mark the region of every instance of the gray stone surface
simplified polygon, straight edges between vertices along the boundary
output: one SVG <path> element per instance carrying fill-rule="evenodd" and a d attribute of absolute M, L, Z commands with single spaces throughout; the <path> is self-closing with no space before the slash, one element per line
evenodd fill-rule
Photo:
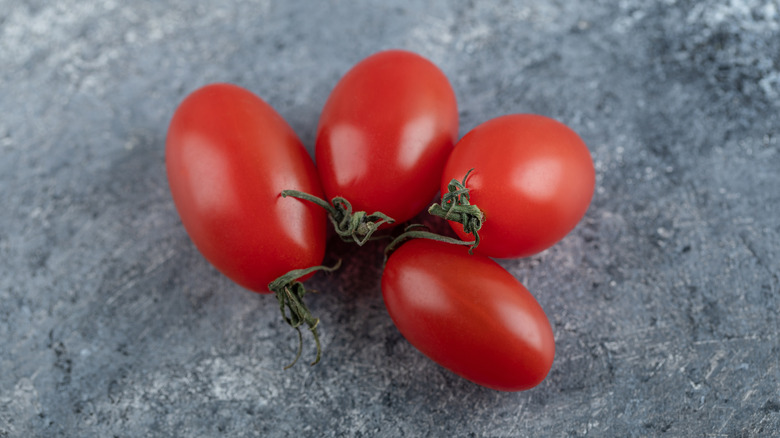
<path fill-rule="evenodd" d="M 269 436 L 779 436 L 780 427 L 780 4 L 777 0 L 683 1 L 668 0 L 347 2 L 235 1 L 0 0 L 0 437 Z M 524 393 L 496 393 L 457 378 L 422 356 L 401 337 L 386 314 L 379 289 L 380 246 L 357 250 L 333 241 L 326 260 L 344 259 L 345 266 L 338 274 L 313 278 L 310 305 L 320 317 L 325 354 L 321 365 L 281 369 L 294 353 L 296 336 L 280 320 L 275 299 L 242 290 L 211 268 L 190 243 L 170 199 L 164 169 L 164 137 L 173 109 L 188 92 L 211 81 L 229 81 L 251 89 L 271 104 L 288 120 L 311 151 L 319 112 L 336 80 L 353 64 L 377 50 L 394 47 L 416 51 L 438 64 L 451 80 L 460 103 L 461 133 L 490 118 L 507 113 L 534 112 L 557 118 L 578 131 L 591 148 L 598 174 L 596 195 L 584 221 L 563 242 L 535 258 L 501 262 L 535 294 L 553 322 L 558 354 L 550 375 L 539 387 Z"/>

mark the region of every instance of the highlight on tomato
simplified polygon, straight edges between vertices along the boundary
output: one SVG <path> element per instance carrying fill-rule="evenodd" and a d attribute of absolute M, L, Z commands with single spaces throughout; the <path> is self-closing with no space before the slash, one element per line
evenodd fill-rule
<path fill-rule="evenodd" d="M 388 258 L 381 280 L 382 293 L 389 314 L 402 335 L 421 352 L 440 365 L 477 384 L 500 391 L 515 391 L 526 390 L 536 386 L 547 376 L 553 363 L 555 347 L 552 329 L 542 308 L 526 288 L 506 270 L 488 257 L 468 254 L 468 248 L 444 242 L 425 239 L 414 239 L 400 245 Z"/>
<path fill-rule="evenodd" d="M 595 172 L 589 150 L 580 137 L 566 125 L 548 117 L 529 114 L 512 114 L 492 119 L 474 128 L 457 143 L 447 162 L 441 181 L 442 203 L 431 207 L 431 213 L 448 219 L 454 231 L 463 240 L 476 240 L 475 252 L 489 257 L 504 258 L 524 257 L 538 253 L 550 247 L 572 231 L 585 214 L 594 192 Z"/>
<path fill-rule="evenodd" d="M 166 143 L 166 169 L 172 197 L 186 231 L 201 254 L 222 273 L 241 286 L 258 293 L 276 293 L 285 320 L 297 330 L 304 322 L 312 330 L 320 353 L 316 329 L 317 319 L 312 317 L 302 300 L 305 290 L 300 282 L 320 267 L 325 253 L 326 233 L 326 212 L 314 205 L 294 198 L 285 199 L 280 194 L 283 189 L 293 189 L 323 196 L 314 164 L 301 142 L 288 124 L 272 107 L 249 91 L 235 85 L 218 83 L 205 86 L 188 95 L 176 110 L 170 123 Z"/>
<path fill-rule="evenodd" d="M 317 129 L 315 155 L 320 178 L 327 199 L 337 198 L 332 204 L 341 211 L 377 212 L 378 216 L 362 219 L 363 233 L 373 231 L 380 226 L 405 222 L 426 208 L 436 194 L 444 166 L 458 136 L 458 113 L 455 93 L 443 72 L 426 58 L 408 51 L 388 50 L 371 55 L 355 65 L 336 84 L 323 108 Z M 361 225 L 361 220 L 353 220 L 338 212 L 334 222 L 351 228 L 340 234 L 361 244 L 367 235 L 353 232 Z"/>

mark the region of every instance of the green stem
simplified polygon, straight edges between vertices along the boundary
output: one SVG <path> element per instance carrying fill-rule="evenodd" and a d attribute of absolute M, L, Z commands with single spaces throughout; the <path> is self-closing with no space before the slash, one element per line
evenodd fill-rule
<path fill-rule="evenodd" d="M 479 245 L 480 240 L 479 232 L 485 219 L 485 215 L 476 205 L 470 204 L 470 189 L 466 187 L 466 182 L 469 176 L 474 169 L 472 168 L 467 173 L 461 182 L 453 178 L 448 185 L 448 192 L 442 194 L 441 203 L 431 205 L 428 211 L 431 215 L 437 216 L 449 221 L 456 222 L 461 224 L 465 233 L 474 235 L 474 241 L 470 244 L 469 253 L 472 254 L 474 249 Z"/>
<path fill-rule="evenodd" d="M 387 245 L 384 251 L 384 263 L 386 263 L 392 253 L 405 241 L 411 239 L 422 238 L 451 244 L 467 246 L 472 246 L 476 243 L 473 241 L 463 241 L 459 239 L 444 236 L 428 231 L 426 227 L 420 224 L 412 224 L 406 228 L 404 232 Z"/>
<path fill-rule="evenodd" d="M 317 352 L 315 360 L 310 364 L 315 366 L 321 359 L 321 345 L 317 329 L 320 319 L 313 316 L 303 300 L 304 295 L 309 292 L 298 279 L 314 272 L 319 271 L 333 272 L 341 266 L 341 259 L 333 267 L 321 266 L 293 270 L 277 278 L 268 285 L 268 289 L 274 293 L 279 303 L 281 313 L 285 322 L 298 331 L 299 342 L 297 354 L 293 362 L 286 366 L 285 369 L 292 367 L 300 358 L 302 351 L 302 336 L 300 328 L 304 322 L 312 333 L 315 340 Z"/>
<path fill-rule="evenodd" d="M 386 223 L 395 223 L 394 219 L 381 212 L 375 212 L 369 215 L 364 211 L 353 212 L 351 204 L 348 200 L 342 197 L 334 197 L 330 203 L 320 198 L 313 195 L 295 190 L 284 190 L 280 193 L 282 197 L 293 197 L 311 202 L 325 209 L 328 213 L 335 230 L 342 240 L 348 242 L 354 242 L 359 246 L 364 245 L 367 241 L 371 240 L 374 233 L 380 226 Z"/>

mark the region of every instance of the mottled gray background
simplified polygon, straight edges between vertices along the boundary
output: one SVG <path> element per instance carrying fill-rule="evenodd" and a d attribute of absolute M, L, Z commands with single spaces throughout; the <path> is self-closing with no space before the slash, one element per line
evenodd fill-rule
<path fill-rule="evenodd" d="M 269 436 L 780 436 L 780 45 L 780 4 L 777 0 L 465 1 L 162 1 L 0 0 L 0 437 Z M 322 293 L 308 300 L 321 321 L 325 354 L 321 365 L 281 369 L 294 355 L 296 336 L 281 321 L 275 299 L 242 290 L 211 268 L 190 243 L 170 199 L 164 168 L 164 139 L 172 111 L 187 93 L 211 81 L 229 81 L 249 88 L 277 108 L 312 151 L 318 114 L 337 79 L 363 57 L 385 48 L 408 48 L 430 58 L 449 76 L 460 103 L 461 135 L 483 121 L 506 113 L 533 112 L 555 117 L 573 127 L 590 146 L 598 173 L 597 192 L 586 218 L 570 236 L 547 252 L 528 259 L 501 262 L 532 291 L 552 319 L 558 352 L 550 376 L 538 388 L 522 393 L 496 393 L 457 378 L 422 356 L 401 337 L 386 313 L 379 288 L 380 246 L 357 250 L 333 241 L 325 261 L 344 258 L 345 267 L 333 276 L 316 276 L 311 285 Z"/>

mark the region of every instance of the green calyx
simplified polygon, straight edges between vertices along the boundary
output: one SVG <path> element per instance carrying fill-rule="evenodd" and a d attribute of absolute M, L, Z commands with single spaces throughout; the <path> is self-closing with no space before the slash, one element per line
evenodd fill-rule
<path fill-rule="evenodd" d="M 380 226 L 386 223 L 390 224 L 395 222 L 394 219 L 381 212 L 376 212 L 369 214 L 364 211 L 353 212 L 351 204 L 348 200 L 342 197 L 335 197 L 329 202 L 307 193 L 294 190 L 284 190 L 280 193 L 282 197 L 292 197 L 308 201 L 320 206 L 328 211 L 330 219 L 334 226 L 336 232 L 344 242 L 353 242 L 360 246 L 364 245 L 367 241 L 371 240 L 373 234 Z"/>
<path fill-rule="evenodd" d="M 485 219 L 484 213 L 475 205 L 470 204 L 470 190 L 466 186 L 466 182 L 469 176 L 474 169 L 472 168 L 467 173 L 461 182 L 453 178 L 448 185 L 448 192 L 442 194 L 441 203 L 431 205 L 428 211 L 431 215 L 437 216 L 449 221 L 460 223 L 463 227 L 464 232 L 474 235 L 474 241 L 470 244 L 469 253 L 473 253 L 473 249 L 479 245 L 480 239 L 478 231 L 480 230 Z"/>
<path fill-rule="evenodd" d="M 285 322 L 298 331 L 299 342 L 297 354 L 293 362 L 286 366 L 285 369 L 292 367 L 298 360 L 302 353 L 302 334 L 300 329 L 303 324 L 307 325 L 315 340 L 317 350 L 315 359 L 310 365 L 316 365 L 321 360 L 321 345 L 317 329 L 320 319 L 313 316 L 303 300 L 304 296 L 309 292 L 298 279 L 313 272 L 320 271 L 332 272 L 338 269 L 342 263 L 340 259 L 333 267 L 321 266 L 293 270 L 277 278 L 268 285 L 268 289 L 274 293 L 279 303 L 281 313 Z"/>

